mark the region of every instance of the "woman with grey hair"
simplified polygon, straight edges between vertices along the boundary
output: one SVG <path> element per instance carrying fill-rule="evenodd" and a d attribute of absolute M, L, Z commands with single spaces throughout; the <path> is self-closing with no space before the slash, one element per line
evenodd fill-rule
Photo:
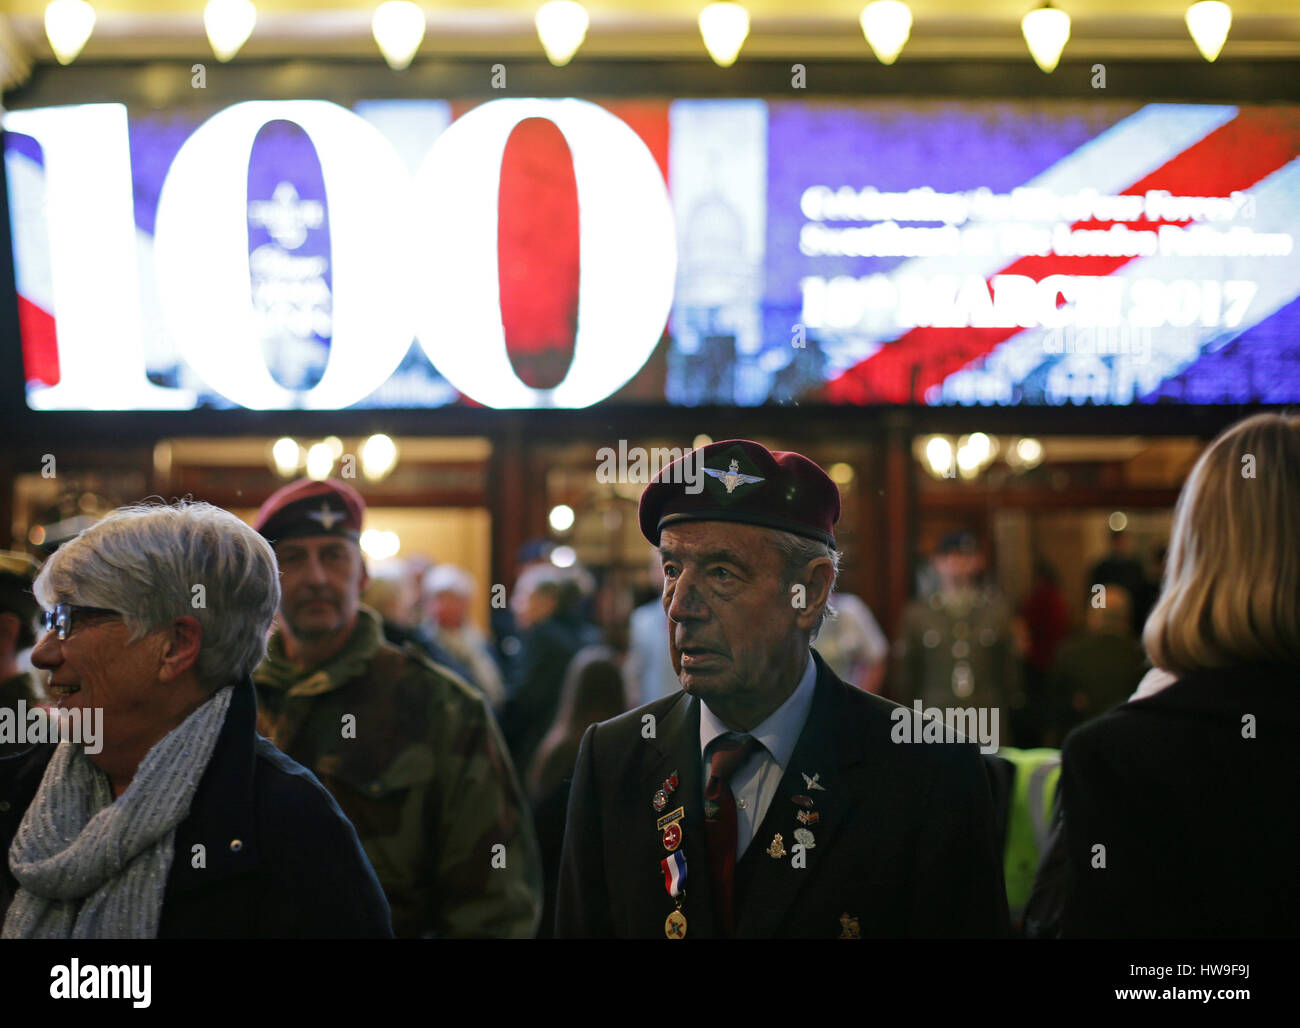
<path fill-rule="evenodd" d="M 232 514 L 201 502 L 170 505 L 144 505 L 117 510 L 58 551 L 46 562 L 32 589 L 45 611 L 45 633 L 32 653 L 32 664 L 49 672 L 48 693 L 58 704 L 50 719 L 60 737 L 0 762 L 0 845 L 7 856 L 0 881 L 4 938 L 299 937 L 389 937 L 392 929 L 387 903 L 350 823 L 312 775 L 256 734 L 251 672 L 261 660 L 280 593 L 275 556 L 266 541 Z"/>

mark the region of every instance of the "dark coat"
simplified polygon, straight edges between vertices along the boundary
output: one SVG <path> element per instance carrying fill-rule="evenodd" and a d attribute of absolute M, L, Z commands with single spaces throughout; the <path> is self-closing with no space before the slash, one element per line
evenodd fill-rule
<path fill-rule="evenodd" d="M 164 896 L 158 938 L 385 938 L 393 936 L 388 904 L 351 824 L 314 776 L 255 733 L 256 708 L 251 680 L 238 683 L 212 757 L 199 783 L 189 813 L 176 830 L 173 861 Z M 24 813 L 33 798 L 55 747 L 50 743 L 0 761 L 0 851 L 6 856 Z M 0 918 L 17 886 L 5 859 L 0 892 Z M 206 867 L 194 868 L 195 846 L 203 846 Z"/>
<path fill-rule="evenodd" d="M 815 653 L 817 679 L 812 707 L 786 773 L 764 819 L 736 871 L 736 936 L 758 938 L 994 936 L 1008 934 L 1008 916 L 988 782 L 977 748 L 968 743 L 906 744 L 892 742 L 894 703 L 843 684 Z M 674 771 L 680 782 L 666 809 L 685 806 L 682 849 L 687 859 L 687 938 L 715 937 L 703 803 L 698 700 L 681 691 L 587 730 L 574 774 L 558 891 L 557 936 L 665 938 L 665 918 L 674 910 L 659 863 L 666 855 L 651 798 Z M 788 851 L 798 824 L 792 797 L 807 795 L 816 803 L 815 846 L 804 853 L 806 867 L 795 867 L 792 855 L 773 860 L 765 850 L 779 831 Z M 820 791 L 807 789 L 802 774 L 819 775 Z M 647 714 L 654 718 L 655 738 L 642 737 Z"/>
<path fill-rule="evenodd" d="M 1204 671 L 1188 675 L 1153 696 L 1118 707 L 1072 732 L 1063 746 L 1060 831 L 1040 870 L 1028 914 L 1037 924 L 1038 934 L 1077 937 L 1191 937 L 1296 936 L 1300 922 L 1300 807 L 1296 803 L 1295 749 L 1292 734 L 1300 667 L 1260 666 Z"/>

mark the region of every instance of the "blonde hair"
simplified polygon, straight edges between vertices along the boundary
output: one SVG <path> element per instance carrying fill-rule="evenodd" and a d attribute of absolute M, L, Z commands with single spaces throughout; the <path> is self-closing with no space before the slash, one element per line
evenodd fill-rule
<path fill-rule="evenodd" d="M 1258 663 L 1300 664 L 1300 462 L 1300 415 L 1259 414 L 1229 428 L 1211 443 L 1195 464 L 1178 499 L 1161 596 L 1144 629 L 1143 642 L 1156 667 L 1184 674 L 1207 668 Z"/>

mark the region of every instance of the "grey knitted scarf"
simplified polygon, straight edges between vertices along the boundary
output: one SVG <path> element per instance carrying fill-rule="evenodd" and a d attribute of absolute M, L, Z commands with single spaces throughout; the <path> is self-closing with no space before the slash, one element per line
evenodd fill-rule
<path fill-rule="evenodd" d="M 154 938 L 157 934 L 165 888 L 173 858 L 175 830 L 188 812 L 199 781 L 211 757 L 231 700 L 232 688 L 226 686 L 150 749 L 125 792 L 114 801 L 108 778 L 76 744 L 64 740 L 57 747 L 8 853 L 11 869 L 20 887 L 8 910 L 0 938 Z"/>

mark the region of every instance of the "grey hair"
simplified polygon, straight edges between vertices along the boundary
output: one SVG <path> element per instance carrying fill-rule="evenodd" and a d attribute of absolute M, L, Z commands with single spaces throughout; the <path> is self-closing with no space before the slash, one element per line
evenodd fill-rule
<path fill-rule="evenodd" d="M 840 567 L 840 553 L 823 542 L 784 531 L 772 529 L 769 533 L 773 543 L 782 554 L 783 562 L 783 584 L 788 587 L 793 584 L 810 562 L 822 558 L 830 559 L 832 566 L 831 588 L 828 596 L 834 593 Z M 816 639 L 827 617 L 834 618 L 837 613 L 828 600 L 812 630 L 811 638 Z"/>
<path fill-rule="evenodd" d="M 172 505 L 147 503 L 119 508 L 57 551 L 46 562 L 32 588 L 37 599 L 47 609 L 59 602 L 112 609 L 122 614 L 134 641 L 169 626 L 177 617 L 196 617 L 203 631 L 195 672 L 206 689 L 214 690 L 250 674 L 265 657 L 269 629 L 281 597 L 278 568 L 272 548 L 264 538 L 231 513 L 204 502 L 181 500 Z"/>

